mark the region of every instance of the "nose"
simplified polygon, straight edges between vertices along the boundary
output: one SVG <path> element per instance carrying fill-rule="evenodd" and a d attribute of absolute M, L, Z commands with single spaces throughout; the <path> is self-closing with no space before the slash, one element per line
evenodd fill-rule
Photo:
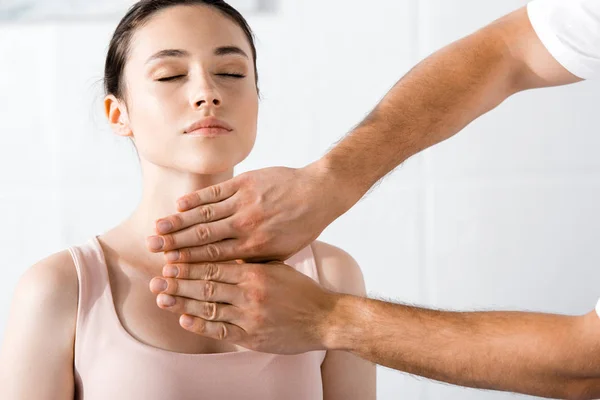
<path fill-rule="evenodd" d="M 212 81 L 208 78 L 209 79 L 202 79 L 199 85 L 197 90 L 193 94 L 191 98 L 191 104 L 194 109 L 199 109 L 209 107 L 220 107 L 222 103 L 222 98 L 218 90 L 214 85 Z"/>
<path fill-rule="evenodd" d="M 206 106 L 210 104 L 211 105 L 217 107 L 221 105 L 221 101 L 219 97 L 216 93 L 212 92 L 210 92 L 200 98 L 196 99 L 193 104 L 194 108 L 201 108 Z"/>

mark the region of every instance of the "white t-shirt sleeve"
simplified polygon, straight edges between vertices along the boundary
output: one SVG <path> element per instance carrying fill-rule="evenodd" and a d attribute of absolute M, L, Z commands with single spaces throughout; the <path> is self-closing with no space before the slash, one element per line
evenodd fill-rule
<path fill-rule="evenodd" d="M 571 73 L 583 79 L 591 79 L 600 78 L 600 0 L 533 0 L 527 6 L 528 16 L 535 31 L 543 44 L 557 61 Z"/>

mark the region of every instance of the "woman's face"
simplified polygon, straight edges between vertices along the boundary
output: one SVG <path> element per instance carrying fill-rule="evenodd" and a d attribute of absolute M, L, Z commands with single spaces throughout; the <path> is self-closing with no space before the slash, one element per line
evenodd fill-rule
<path fill-rule="evenodd" d="M 119 119 L 121 124 L 120 133 L 133 136 L 140 157 L 158 166 L 199 174 L 213 174 L 228 171 L 248 155 L 255 142 L 257 124 L 258 98 L 251 49 L 243 30 L 234 22 L 213 8 L 205 6 L 175 6 L 159 12 L 134 33 L 130 47 L 130 54 L 124 70 L 124 91 L 127 105 L 108 96 L 107 106 L 111 123 Z"/>

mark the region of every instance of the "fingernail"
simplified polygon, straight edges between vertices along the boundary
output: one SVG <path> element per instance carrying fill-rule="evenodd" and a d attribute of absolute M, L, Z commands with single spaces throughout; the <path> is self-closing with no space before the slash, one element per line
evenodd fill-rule
<path fill-rule="evenodd" d="M 148 238 L 148 243 L 149 247 L 153 250 L 160 250 L 163 248 L 164 244 L 164 240 L 162 237 L 158 236 L 153 236 Z"/>
<path fill-rule="evenodd" d="M 159 233 L 164 234 L 169 232 L 173 229 L 173 225 L 170 221 L 162 220 L 157 223 L 157 228 Z"/>
<path fill-rule="evenodd" d="M 163 269 L 163 276 L 165 277 L 172 278 L 176 278 L 179 272 L 179 271 L 178 267 L 172 266 L 165 266 Z"/>
<path fill-rule="evenodd" d="M 180 252 L 178 251 L 172 251 L 166 253 L 166 257 L 168 261 L 176 261 L 178 260 L 180 256 Z"/>
<path fill-rule="evenodd" d="M 180 323 L 184 328 L 188 328 L 192 327 L 193 323 L 193 318 L 185 314 L 180 317 Z"/>
<path fill-rule="evenodd" d="M 168 288 L 168 284 L 167 281 L 159 278 L 154 278 L 151 282 L 151 290 L 158 292 L 162 292 L 166 290 Z"/>
<path fill-rule="evenodd" d="M 181 200 L 179 200 L 177 204 L 179 209 L 182 210 L 186 210 L 188 206 L 188 204 L 187 200 L 183 199 Z"/>
<path fill-rule="evenodd" d="M 168 307 L 170 307 L 174 305 L 175 303 L 175 298 L 172 296 L 164 294 L 160 294 L 158 297 L 158 303 L 163 306 Z"/>

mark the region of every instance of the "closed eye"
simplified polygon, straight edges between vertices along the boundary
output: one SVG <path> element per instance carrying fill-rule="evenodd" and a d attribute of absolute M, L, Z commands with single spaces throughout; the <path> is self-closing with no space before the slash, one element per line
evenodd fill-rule
<path fill-rule="evenodd" d="M 167 82 L 176 80 L 181 78 L 185 76 L 186 75 L 179 75 L 175 76 L 167 77 L 157 79 L 157 81 L 162 82 Z"/>
<path fill-rule="evenodd" d="M 228 73 L 221 73 L 216 75 L 221 76 L 235 78 L 243 78 L 246 76 L 242 74 Z"/>

